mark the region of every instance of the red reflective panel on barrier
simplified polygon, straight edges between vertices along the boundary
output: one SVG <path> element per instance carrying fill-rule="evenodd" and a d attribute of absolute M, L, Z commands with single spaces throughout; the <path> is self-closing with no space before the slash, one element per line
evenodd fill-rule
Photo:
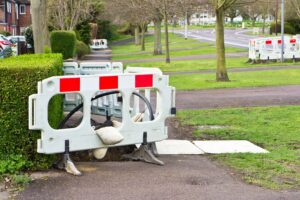
<path fill-rule="evenodd" d="M 282 44 L 282 40 L 278 40 L 278 44 Z"/>
<path fill-rule="evenodd" d="M 80 91 L 80 78 L 61 78 L 60 81 L 60 92 L 71 92 Z"/>
<path fill-rule="evenodd" d="M 153 87 L 153 76 L 152 74 L 150 75 L 136 75 L 135 78 L 135 86 L 136 88 L 147 87 Z"/>
<path fill-rule="evenodd" d="M 99 89 L 101 90 L 114 89 L 118 89 L 118 76 L 105 76 L 103 77 L 99 77 Z"/>
<path fill-rule="evenodd" d="M 272 40 L 267 40 L 266 39 L 265 44 L 269 45 L 267 44 L 272 44 Z"/>
<path fill-rule="evenodd" d="M 290 39 L 290 43 L 296 43 L 296 39 Z"/>

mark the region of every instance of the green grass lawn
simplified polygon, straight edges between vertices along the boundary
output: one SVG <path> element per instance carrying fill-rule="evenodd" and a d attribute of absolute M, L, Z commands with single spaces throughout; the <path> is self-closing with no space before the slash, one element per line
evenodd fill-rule
<path fill-rule="evenodd" d="M 111 42 L 115 42 L 128 39 L 133 38 L 133 36 L 129 35 L 122 34 L 118 34 L 115 38 L 114 37 L 112 41 L 111 39 Z"/>
<path fill-rule="evenodd" d="M 170 78 L 170 84 L 176 87 L 177 90 L 190 90 L 203 89 L 226 88 L 251 87 L 273 86 L 288 85 L 293 85 L 300 84 L 300 69 L 291 69 L 289 70 L 262 71 L 246 72 L 237 72 L 229 73 L 229 75 L 231 82 L 215 82 L 215 74 L 199 74 L 177 75 L 172 75 Z"/>
<path fill-rule="evenodd" d="M 175 34 L 169 34 L 170 38 L 170 56 L 172 57 L 192 55 L 211 54 L 216 52 L 214 43 L 200 42 L 196 40 L 192 39 L 185 40 L 184 38 L 179 36 Z M 140 46 L 136 46 L 133 42 L 126 45 L 112 46 L 112 60 L 135 60 L 153 58 L 162 58 L 166 56 L 164 55 L 153 56 L 153 48 L 154 44 L 153 43 L 154 38 L 151 34 L 151 36 L 147 36 L 145 41 L 146 51 L 142 52 Z M 245 49 L 236 48 L 232 47 L 228 47 L 226 52 L 244 52 Z M 165 48 L 164 41 L 164 34 L 162 34 L 162 40 L 163 52 Z"/>
<path fill-rule="evenodd" d="M 148 67 L 152 67 L 159 68 L 163 71 L 165 72 L 194 71 L 216 69 L 216 59 L 200 59 L 198 60 L 177 61 L 173 61 L 169 64 L 164 63 L 166 62 L 156 62 L 134 63 L 130 63 L 126 64 L 127 66 Z M 293 63 L 292 61 L 283 63 L 277 62 L 273 62 L 262 64 L 253 64 L 247 63 L 248 58 L 247 60 L 246 56 L 241 58 L 227 58 L 227 67 L 228 69 L 233 68 L 248 68 L 255 67 L 272 66 L 299 65 L 299 63 Z"/>
<path fill-rule="evenodd" d="M 183 124 L 195 126 L 210 125 L 219 125 L 227 127 L 223 129 L 217 129 L 197 130 L 193 133 L 200 139 L 248 140 L 266 149 L 271 153 L 265 154 L 231 154 L 215 155 L 213 157 L 231 167 L 242 176 L 245 181 L 272 189 L 293 189 L 300 190 L 300 136 L 299 132 L 300 128 L 300 106 L 287 106 L 283 107 L 247 108 L 212 110 L 181 111 L 177 114 Z"/>

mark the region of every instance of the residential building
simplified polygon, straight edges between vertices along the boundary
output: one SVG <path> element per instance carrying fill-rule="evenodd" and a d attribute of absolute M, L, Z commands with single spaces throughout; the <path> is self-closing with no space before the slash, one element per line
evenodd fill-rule
<path fill-rule="evenodd" d="M 9 32 L 13 35 L 19 35 L 23 32 L 25 28 L 31 25 L 30 0 L 0 0 L 0 31 L 5 31 Z"/>

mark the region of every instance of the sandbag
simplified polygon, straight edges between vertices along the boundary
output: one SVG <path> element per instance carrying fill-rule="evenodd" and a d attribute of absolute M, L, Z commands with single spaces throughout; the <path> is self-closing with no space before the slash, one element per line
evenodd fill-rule
<path fill-rule="evenodd" d="M 97 130 L 96 129 L 96 134 L 98 135 L 104 144 L 109 145 L 113 145 L 121 142 L 124 138 L 120 133 L 117 128 L 111 127 L 103 127 L 105 128 L 101 128 Z"/>
<path fill-rule="evenodd" d="M 97 159 L 103 159 L 105 156 L 107 152 L 107 148 L 100 148 L 98 149 L 94 149 L 93 152 L 93 156 Z"/>

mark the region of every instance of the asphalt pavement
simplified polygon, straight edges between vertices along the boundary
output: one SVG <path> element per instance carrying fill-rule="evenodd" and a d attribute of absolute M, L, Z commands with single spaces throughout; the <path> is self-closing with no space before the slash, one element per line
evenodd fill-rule
<path fill-rule="evenodd" d="M 212 161 L 205 156 L 163 156 L 159 158 L 165 162 L 165 166 L 159 166 L 138 162 L 105 162 L 101 163 L 97 162 L 81 163 L 78 164 L 79 169 L 84 173 L 82 177 L 77 177 L 61 172 L 53 172 L 54 175 L 44 180 L 40 179 L 35 181 L 24 191 L 16 199 L 23 200 L 95 200 L 99 199 L 112 200 L 136 200 L 140 199 L 147 200 L 245 200 L 299 200 L 300 191 L 273 191 L 256 186 L 243 183 L 238 177 L 239 175 L 227 169 Z"/>
<path fill-rule="evenodd" d="M 249 29 L 225 29 L 224 35 L 225 37 L 225 45 L 248 49 L 249 40 L 257 37 L 259 36 L 249 35 L 244 33 L 249 32 Z M 188 37 L 189 37 L 203 41 L 207 41 L 214 42 L 216 41 L 215 30 L 213 29 L 198 29 L 196 30 L 189 30 L 188 33 Z M 184 35 L 184 30 L 177 30 L 173 32 L 183 35 Z"/>

